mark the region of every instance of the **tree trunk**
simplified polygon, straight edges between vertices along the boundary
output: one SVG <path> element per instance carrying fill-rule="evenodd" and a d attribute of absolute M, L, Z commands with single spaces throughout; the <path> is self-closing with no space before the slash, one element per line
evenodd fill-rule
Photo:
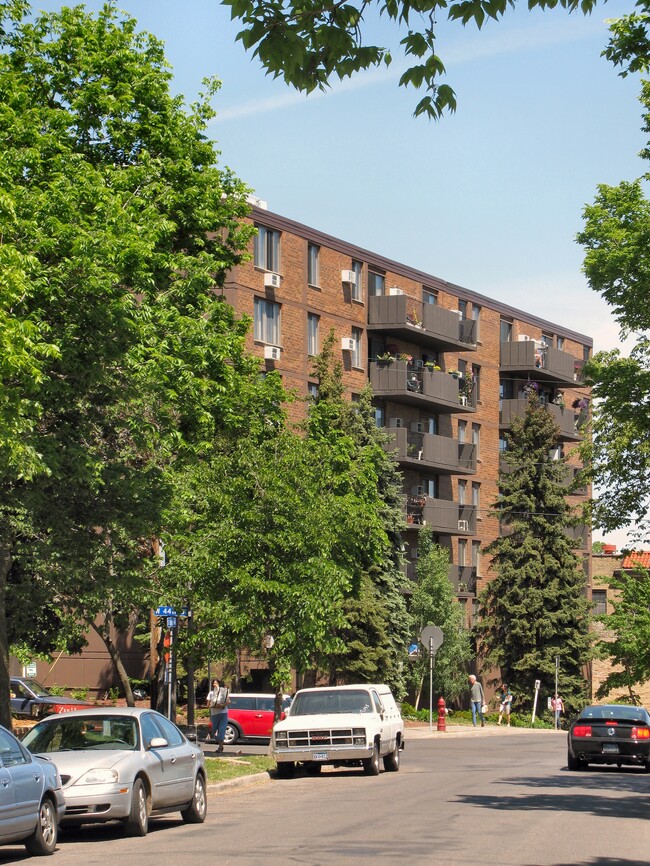
<path fill-rule="evenodd" d="M 7 631 L 6 606 L 6 592 L 7 580 L 12 562 L 12 548 L 8 539 L 4 539 L 0 546 L 0 723 L 11 731 L 12 727 L 12 720 L 10 706 L 10 687 L 9 654 Z"/>
<path fill-rule="evenodd" d="M 110 613 L 105 614 L 103 625 L 98 625 L 93 621 L 89 622 L 91 626 L 100 637 L 105 645 L 111 658 L 113 665 L 123 689 L 128 706 L 135 707 L 135 702 L 129 678 L 122 662 L 120 653 L 112 638 L 112 617 Z"/>

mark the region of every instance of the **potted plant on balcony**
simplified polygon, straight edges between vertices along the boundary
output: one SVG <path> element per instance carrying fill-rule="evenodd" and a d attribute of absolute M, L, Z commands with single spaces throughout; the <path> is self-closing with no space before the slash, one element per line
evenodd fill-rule
<path fill-rule="evenodd" d="M 422 327 L 422 322 L 418 316 L 415 308 L 411 308 L 407 313 L 406 317 L 407 323 L 415 327 L 420 328 Z"/>
<path fill-rule="evenodd" d="M 432 361 L 425 361 L 424 364 L 424 368 L 431 371 L 440 371 L 441 367 L 436 363 Z"/>
<path fill-rule="evenodd" d="M 393 363 L 395 356 L 388 352 L 380 354 L 376 355 L 376 361 L 381 365 L 387 366 Z"/>
<path fill-rule="evenodd" d="M 523 389 L 526 396 L 537 396 L 539 391 L 539 386 L 537 382 L 533 381 L 528 381 Z"/>

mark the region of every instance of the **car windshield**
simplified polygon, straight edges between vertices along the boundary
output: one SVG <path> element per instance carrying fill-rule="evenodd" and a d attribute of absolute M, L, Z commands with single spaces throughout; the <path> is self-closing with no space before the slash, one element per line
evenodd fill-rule
<path fill-rule="evenodd" d="M 617 719 L 629 721 L 644 722 L 646 721 L 643 709 L 639 707 L 620 705 L 604 705 L 600 706 L 591 706 L 584 709 L 580 715 L 580 719 Z"/>
<path fill-rule="evenodd" d="M 35 680 L 31 679 L 22 680 L 27 688 L 31 690 L 37 697 L 48 697 L 52 694 L 43 686 Z"/>
<path fill-rule="evenodd" d="M 38 724 L 24 737 L 23 744 L 33 753 L 47 753 L 72 750 L 134 750 L 138 744 L 138 728 L 136 720 L 128 717 L 94 716 L 75 717 L 71 715 L 65 718 L 56 720 L 47 720 Z"/>
<path fill-rule="evenodd" d="M 291 717 L 320 714 L 368 713 L 372 712 L 372 701 L 368 691 L 361 689 L 349 689 L 341 690 L 325 688 L 317 691 L 298 693 L 292 702 L 290 712 Z"/>

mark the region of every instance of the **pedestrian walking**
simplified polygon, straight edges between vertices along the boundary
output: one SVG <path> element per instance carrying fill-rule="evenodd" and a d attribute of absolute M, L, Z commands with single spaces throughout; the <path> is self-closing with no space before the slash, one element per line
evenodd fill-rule
<path fill-rule="evenodd" d="M 497 724 L 501 725 L 503 716 L 505 715 L 507 719 L 507 726 L 510 727 L 510 718 L 512 695 L 507 684 L 503 683 L 501 687 L 499 697 L 499 715 Z"/>
<path fill-rule="evenodd" d="M 561 725 L 561 716 L 563 712 L 563 701 L 561 697 L 556 693 L 551 701 L 551 707 L 554 713 L 555 727 L 556 729 L 560 729 Z"/>
<path fill-rule="evenodd" d="M 477 727 L 477 715 L 480 719 L 480 724 L 482 728 L 484 724 L 483 708 L 485 701 L 484 692 L 481 683 L 477 679 L 475 675 L 469 675 L 471 706 L 473 725 Z"/>
<path fill-rule="evenodd" d="M 206 700 L 207 704 L 210 709 L 210 714 L 212 733 L 212 737 L 217 741 L 217 753 L 222 753 L 225 736 L 228 720 L 228 715 L 229 691 L 227 687 L 221 685 L 216 677 L 212 684 L 212 688 L 208 694 Z"/>

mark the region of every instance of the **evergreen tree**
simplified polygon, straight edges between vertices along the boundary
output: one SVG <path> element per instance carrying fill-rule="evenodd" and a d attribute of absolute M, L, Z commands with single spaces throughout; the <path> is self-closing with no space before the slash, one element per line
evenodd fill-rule
<path fill-rule="evenodd" d="M 457 698 L 466 687 L 467 663 L 473 658 L 469 631 L 464 628 L 462 608 L 457 601 L 448 575 L 449 563 L 449 552 L 433 542 L 430 528 L 425 527 L 420 530 L 418 540 L 417 579 L 410 600 L 410 609 L 416 631 L 415 640 L 425 625 L 435 625 L 442 629 L 444 636 L 443 644 L 436 652 L 433 674 L 433 694 L 444 697 L 447 703 Z M 417 709 L 429 678 L 430 666 L 427 646 L 419 658 L 412 662 L 409 679 L 415 691 L 415 705 Z"/>
<path fill-rule="evenodd" d="M 557 444 L 559 431 L 547 410 L 532 395 L 524 417 L 513 419 L 507 450 L 503 456 L 507 467 L 500 473 L 500 492 L 495 505 L 503 532 L 486 550 L 493 555 L 492 568 L 495 573 L 481 596 L 481 621 L 478 628 L 481 649 L 488 664 L 500 668 L 501 677 L 512 687 L 515 706 L 528 706 L 532 701 L 534 680 L 541 679 L 543 694 L 553 694 L 555 687 L 555 657 L 559 656 L 559 688 L 568 708 L 575 709 L 581 706 L 587 692 L 584 668 L 590 655 L 588 603 L 585 592 L 585 578 L 565 529 L 575 522 L 566 500 L 565 471 L 563 462 L 552 459 L 551 451 Z"/>

